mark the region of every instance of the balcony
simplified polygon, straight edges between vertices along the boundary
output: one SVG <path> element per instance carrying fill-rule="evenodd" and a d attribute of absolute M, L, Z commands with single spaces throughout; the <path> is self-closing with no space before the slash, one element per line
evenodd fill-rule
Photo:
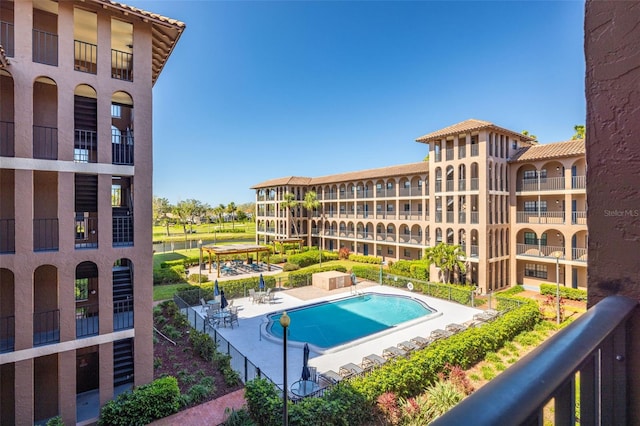
<path fill-rule="evenodd" d="M 454 181 L 450 179 L 449 178 L 446 182 L 446 191 L 449 192 L 454 191 Z"/>
<path fill-rule="evenodd" d="M 115 211 L 112 219 L 113 231 L 113 246 L 132 246 L 134 241 L 133 228 L 133 214 L 125 215 L 115 215 Z"/>
<path fill-rule="evenodd" d="M 564 190 L 565 182 L 565 177 L 555 177 L 551 178 L 541 177 L 540 178 L 526 179 L 522 179 L 517 183 L 516 192 L 544 191 L 559 191 Z"/>
<path fill-rule="evenodd" d="M 452 148 L 448 148 L 450 149 L 446 149 L 445 152 L 446 161 L 452 161 L 454 158 L 454 149 Z"/>
<path fill-rule="evenodd" d="M 587 224 L 587 220 L 586 211 L 573 211 L 572 214 L 572 224 L 577 225 L 585 225 Z"/>
<path fill-rule="evenodd" d="M 76 306 L 76 338 L 79 338 L 97 335 L 99 334 L 99 325 L 98 304 L 89 304 L 91 305 Z"/>
<path fill-rule="evenodd" d="M 466 189 L 466 180 L 464 179 L 459 179 L 458 182 L 458 191 L 465 191 Z"/>
<path fill-rule="evenodd" d="M 563 253 L 562 254 L 559 259 L 565 259 L 565 248 L 560 246 L 551 246 L 532 244 L 527 244 L 517 243 L 516 252 L 517 255 L 529 256 L 541 258 L 549 258 L 555 261 L 554 253 L 559 252 Z"/>
<path fill-rule="evenodd" d="M 97 132 L 88 130 L 75 129 L 74 144 L 74 162 L 81 163 L 97 163 Z"/>
<path fill-rule="evenodd" d="M 515 364 L 468 397 L 432 424 L 436 426 L 469 424 L 484 425 L 504 424 L 507 418 L 509 424 L 543 424 L 544 408 L 552 399 L 553 424 L 561 425 L 577 424 L 577 413 L 581 425 L 620 425 L 629 424 L 633 421 L 627 416 L 629 405 L 627 376 L 634 373 L 627 371 L 627 365 L 636 364 L 637 356 L 628 345 L 631 326 L 630 317 L 637 308 L 637 301 L 621 296 L 610 296 L 595 305 L 582 316 L 542 344 Z"/>
<path fill-rule="evenodd" d="M 436 181 L 435 184 L 435 192 L 442 192 L 442 181 Z"/>
<path fill-rule="evenodd" d="M 58 250 L 59 246 L 59 227 L 57 218 L 44 218 L 42 219 L 33 219 L 33 231 L 34 251 L 49 251 Z"/>
<path fill-rule="evenodd" d="M 572 260 L 583 262 L 587 263 L 587 248 L 572 248 Z"/>
<path fill-rule="evenodd" d="M 93 74 L 97 74 L 97 45 L 77 40 L 74 40 L 74 69 L 78 71 L 85 72 Z"/>
<path fill-rule="evenodd" d="M 358 239 L 365 240 L 373 240 L 373 233 L 369 231 L 358 231 L 357 234 L 356 233 Z"/>
<path fill-rule="evenodd" d="M 55 66 L 58 66 L 58 38 L 57 34 L 47 32 L 33 29 L 32 61 L 38 63 Z"/>
<path fill-rule="evenodd" d="M 473 224 L 478 224 L 479 222 L 479 212 L 475 211 L 471 211 L 473 212 L 470 212 L 470 223 Z"/>
<path fill-rule="evenodd" d="M 417 221 L 422 220 L 422 216 L 423 216 L 421 211 L 403 211 L 398 214 L 400 220 L 413 220 Z"/>
<path fill-rule="evenodd" d="M 46 311 L 33 314 L 33 345 L 36 346 L 44 345 L 54 343 L 58 343 L 60 340 L 60 312 L 59 308 L 54 310 Z"/>
<path fill-rule="evenodd" d="M 113 306 L 114 311 L 113 326 L 113 330 L 115 331 L 127 329 L 130 329 L 134 327 L 134 320 L 133 299 L 121 301 L 114 301 Z"/>
<path fill-rule="evenodd" d="M 4 21 L 0 21 L 0 42 L 5 50 L 6 56 L 10 57 L 14 57 L 15 54 L 14 49 L 15 42 L 14 29 L 14 24 Z"/>
<path fill-rule="evenodd" d="M 57 160 L 58 156 L 58 129 L 54 127 L 39 126 L 33 125 L 33 158 L 40 159 L 46 159 Z"/>
<path fill-rule="evenodd" d="M 359 199 L 372 197 L 373 192 L 368 190 L 364 190 L 362 191 L 357 191 L 356 196 Z"/>
<path fill-rule="evenodd" d="M 479 256 L 479 246 L 477 245 L 473 245 L 473 243 L 470 247 L 469 257 L 474 258 L 478 258 Z"/>
<path fill-rule="evenodd" d="M 516 223 L 537 224 L 563 224 L 564 222 L 565 212 L 562 211 L 546 212 L 545 211 L 537 212 L 518 211 L 516 214 Z"/>
<path fill-rule="evenodd" d="M 9 157 L 15 157 L 15 136 L 14 123 L 12 122 L 0 121 L 0 156 Z"/>
<path fill-rule="evenodd" d="M 446 214 L 446 222 L 449 223 L 454 223 L 454 212 L 452 211 L 447 211 Z"/>
<path fill-rule="evenodd" d="M 441 151 L 435 151 L 434 154 L 434 161 L 436 162 L 440 162 L 442 160 Z"/>
<path fill-rule="evenodd" d="M 112 129 L 112 164 L 121 165 L 134 165 L 134 140 L 133 131 L 129 130 L 122 132 L 116 129 Z"/>
<path fill-rule="evenodd" d="M 376 241 L 380 241 L 395 242 L 396 240 L 396 235 L 397 234 L 393 233 L 380 232 L 376 234 Z"/>
<path fill-rule="evenodd" d="M 422 236 L 420 235 L 408 234 L 403 234 L 399 236 L 399 242 L 402 243 L 414 245 L 421 245 L 422 243 Z"/>
<path fill-rule="evenodd" d="M 404 197 L 417 196 L 421 196 L 422 192 L 421 187 L 403 187 L 399 189 L 399 196 Z"/>
<path fill-rule="evenodd" d="M 127 81 L 133 81 L 133 54 L 112 49 L 111 52 L 111 58 L 112 78 Z"/>
<path fill-rule="evenodd" d="M 479 145 L 475 144 L 472 144 L 470 148 L 471 156 L 479 156 Z"/>
<path fill-rule="evenodd" d="M 437 223 L 441 223 L 442 221 L 442 211 L 436 211 L 435 214 L 435 222 Z"/>
<path fill-rule="evenodd" d="M 462 211 L 460 211 L 458 215 L 458 223 L 462 224 L 466 223 L 466 212 Z"/>
<path fill-rule="evenodd" d="M 572 176 L 572 189 L 586 189 L 586 176 Z"/>
<path fill-rule="evenodd" d="M 479 190 L 479 179 L 477 178 L 471 178 L 470 181 L 470 190 Z"/>
<path fill-rule="evenodd" d="M 81 217 L 75 220 L 75 248 L 98 248 L 98 217 Z"/>
<path fill-rule="evenodd" d="M 15 253 L 15 219 L 0 219 L 0 254 Z"/>
<path fill-rule="evenodd" d="M 6 316 L 4 317 L 0 317 L 0 353 L 9 352 L 14 351 L 15 339 L 15 316 Z"/>
<path fill-rule="evenodd" d="M 466 156 L 466 149 L 465 145 L 463 145 L 458 147 L 458 158 L 460 159 L 464 159 Z"/>

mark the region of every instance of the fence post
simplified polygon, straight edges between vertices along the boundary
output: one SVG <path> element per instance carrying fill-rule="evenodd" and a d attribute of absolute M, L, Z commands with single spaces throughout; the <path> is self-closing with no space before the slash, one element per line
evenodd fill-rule
<path fill-rule="evenodd" d="M 452 288 L 449 284 L 448 288 L 449 290 L 449 301 L 451 301 L 452 297 Z"/>
<path fill-rule="evenodd" d="M 475 290 L 471 290 L 471 306 L 474 307 L 475 307 L 475 297 L 474 299 Z"/>

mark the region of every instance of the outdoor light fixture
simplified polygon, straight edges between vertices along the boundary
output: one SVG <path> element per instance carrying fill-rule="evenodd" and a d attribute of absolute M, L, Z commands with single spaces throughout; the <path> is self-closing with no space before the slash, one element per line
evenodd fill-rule
<path fill-rule="evenodd" d="M 287 329 L 290 324 L 290 318 L 284 310 L 279 321 L 283 329 L 283 398 L 283 425 L 286 426 L 288 425 L 287 400 L 287 392 L 288 394 L 287 385 Z"/>

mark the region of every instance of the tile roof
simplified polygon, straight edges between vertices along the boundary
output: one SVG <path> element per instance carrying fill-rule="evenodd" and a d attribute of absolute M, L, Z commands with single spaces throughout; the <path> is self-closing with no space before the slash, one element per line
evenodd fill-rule
<path fill-rule="evenodd" d="M 517 132 L 497 126 L 491 122 L 474 119 L 469 119 L 462 122 L 458 123 L 452 125 L 420 137 L 415 140 L 418 142 L 425 143 L 434 140 L 439 140 L 445 137 L 471 132 L 485 128 L 492 129 L 513 135 L 517 137 L 521 140 L 534 142 L 533 138 L 527 136 Z"/>
<path fill-rule="evenodd" d="M 9 65 L 8 59 L 7 59 L 5 51 L 1 43 L 0 46 L 0 69 L 2 69 Z"/>
<path fill-rule="evenodd" d="M 540 160 L 544 159 L 557 158 L 585 155 L 585 139 L 579 139 L 533 146 L 523 148 L 518 151 L 510 158 L 509 162 L 513 163 L 520 162 Z"/>
<path fill-rule="evenodd" d="M 269 180 L 253 186 L 250 189 L 256 189 L 287 185 L 320 185 L 369 179 L 398 176 L 428 172 L 429 162 L 419 162 L 409 164 L 390 166 L 386 167 L 331 175 L 313 178 L 297 177 L 292 176 Z"/>
<path fill-rule="evenodd" d="M 187 25 L 183 22 L 121 3 L 109 0 L 89 0 L 104 8 L 111 8 L 124 14 L 129 16 L 134 15 L 146 22 L 150 22 L 152 30 L 152 80 L 154 84 L 159 76 L 173 50 L 186 26 Z"/>

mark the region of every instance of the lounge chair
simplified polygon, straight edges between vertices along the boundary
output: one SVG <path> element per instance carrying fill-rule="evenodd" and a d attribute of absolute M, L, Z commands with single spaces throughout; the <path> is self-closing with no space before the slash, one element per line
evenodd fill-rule
<path fill-rule="evenodd" d="M 412 338 L 411 337 L 410 341 L 417 345 L 419 348 L 423 348 L 429 345 L 432 341 L 433 340 L 429 339 L 419 336 L 417 336 Z"/>
<path fill-rule="evenodd" d="M 406 356 L 407 352 L 397 347 L 393 346 L 387 348 L 383 350 L 383 352 L 382 356 L 388 360 L 401 356 Z"/>
<path fill-rule="evenodd" d="M 450 337 L 452 334 L 451 332 L 446 330 L 440 329 L 436 329 L 431 332 L 430 337 L 434 340 Z"/>
<path fill-rule="evenodd" d="M 387 361 L 386 359 L 376 354 L 371 354 L 364 357 L 363 357 L 361 365 L 363 369 L 367 369 L 379 366 L 383 364 Z"/>
<path fill-rule="evenodd" d="M 344 365 L 339 368 L 339 373 L 343 378 L 347 378 L 354 375 L 363 373 L 363 369 L 359 366 L 353 363 L 349 363 Z"/>
<path fill-rule="evenodd" d="M 343 378 L 344 377 L 332 370 L 329 370 L 319 375 L 323 378 L 329 382 L 333 384 L 340 382 Z"/>
<path fill-rule="evenodd" d="M 400 342 L 397 346 L 401 349 L 407 352 L 410 352 L 419 349 L 419 346 L 414 343 L 410 341 L 402 341 L 404 342 Z"/>
<path fill-rule="evenodd" d="M 457 323 L 449 323 L 445 328 L 446 330 L 451 332 L 453 333 L 457 333 L 465 330 L 466 328 L 465 326 Z"/>
<path fill-rule="evenodd" d="M 256 298 L 255 289 L 249 289 L 249 300 L 253 302 L 251 303 L 255 303 L 256 302 Z"/>

